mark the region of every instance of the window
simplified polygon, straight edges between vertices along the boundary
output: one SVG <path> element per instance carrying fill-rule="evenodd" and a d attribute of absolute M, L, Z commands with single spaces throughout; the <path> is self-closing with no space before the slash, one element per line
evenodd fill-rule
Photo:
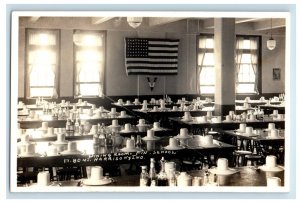
<path fill-rule="evenodd" d="M 197 74 L 198 78 L 198 91 L 202 94 L 214 94 L 215 90 L 215 79 L 214 58 L 214 44 L 213 35 L 200 35 L 198 39 L 198 53 L 197 66 L 198 66 L 197 70 L 198 70 Z"/>
<path fill-rule="evenodd" d="M 73 35 L 73 39 L 75 46 L 75 82 L 75 97 L 93 97 L 97 96 L 101 97 L 103 94 L 104 72 L 104 38 L 105 36 L 103 32 L 95 31 L 86 31 L 76 30 Z"/>
<path fill-rule="evenodd" d="M 58 82 L 57 75 L 58 75 L 59 43 L 58 37 L 60 32 L 56 30 L 45 30 L 27 29 L 26 52 L 27 56 L 26 60 L 27 80 L 26 84 L 27 96 L 31 98 L 42 97 L 57 97 L 57 86 Z"/>
<path fill-rule="evenodd" d="M 259 79 L 260 75 L 259 64 L 259 56 L 260 38 L 256 36 L 247 37 L 243 36 L 237 36 L 236 43 L 236 54 L 235 58 L 236 62 L 236 75 L 237 73 L 236 82 L 236 94 L 257 94 L 259 91 L 260 83 Z M 197 87 L 200 94 L 214 94 L 215 90 L 215 79 L 214 56 L 214 42 L 213 35 L 203 35 L 205 34 L 199 36 L 198 41 L 198 47 L 197 52 L 198 56 L 197 63 L 197 72 L 198 80 Z"/>
<path fill-rule="evenodd" d="M 236 88 L 236 92 L 239 93 L 253 94 L 258 93 L 258 59 L 259 51 L 258 53 L 259 41 L 259 37 L 248 37 L 246 38 L 242 36 L 238 36 L 236 42 L 236 63 L 237 75 Z"/>

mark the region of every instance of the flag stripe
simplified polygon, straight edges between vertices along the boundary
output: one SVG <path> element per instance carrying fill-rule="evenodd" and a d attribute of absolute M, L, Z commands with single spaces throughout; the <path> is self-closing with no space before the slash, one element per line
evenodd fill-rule
<path fill-rule="evenodd" d="M 148 72 L 157 73 L 162 72 L 160 73 L 164 72 L 168 72 L 172 73 L 170 72 L 174 73 L 178 71 L 176 69 L 172 69 L 168 70 L 169 69 L 157 70 L 149 69 L 146 68 L 144 69 L 139 70 L 135 69 L 128 69 L 128 72 Z"/>
<path fill-rule="evenodd" d="M 132 64 L 129 68 L 128 66 L 128 69 L 137 68 L 141 67 L 142 68 L 144 67 L 151 68 L 151 67 L 155 69 L 160 68 L 164 68 L 168 67 L 177 68 L 177 64 L 147 64 L 137 63 L 133 65 Z"/>
<path fill-rule="evenodd" d="M 160 51 L 173 52 L 177 52 L 178 50 L 178 48 L 176 47 L 149 47 L 148 50 L 151 51 Z"/>
<path fill-rule="evenodd" d="M 125 62 L 127 74 L 143 74 L 158 75 L 177 74 L 178 64 L 178 50 L 179 40 L 175 39 L 167 39 L 133 38 L 126 38 L 125 41 Z"/>
<path fill-rule="evenodd" d="M 178 54 L 179 53 L 149 53 L 149 56 L 169 56 L 167 57 L 172 56 L 176 56 L 177 58 Z"/>
<path fill-rule="evenodd" d="M 176 64 L 178 60 L 176 56 L 176 58 L 172 58 L 168 57 L 170 58 L 160 57 L 150 57 L 148 58 L 128 58 L 127 57 L 126 62 L 130 63 L 141 62 L 158 63 L 170 62 L 168 63 L 176 62 Z"/>

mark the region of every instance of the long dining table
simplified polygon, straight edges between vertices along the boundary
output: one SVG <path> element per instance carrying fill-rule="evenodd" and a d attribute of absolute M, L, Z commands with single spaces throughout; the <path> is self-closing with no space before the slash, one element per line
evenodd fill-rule
<path fill-rule="evenodd" d="M 270 177 L 275 177 L 280 178 L 282 188 L 285 184 L 285 171 L 275 172 L 262 171 L 259 167 L 247 166 L 243 167 L 237 167 L 233 168 L 237 172 L 229 175 L 217 175 L 215 184 L 207 183 L 209 184 L 204 183 L 204 175 L 210 171 L 206 169 L 200 170 L 194 170 L 186 172 L 193 178 L 196 177 L 200 177 L 200 182 L 199 186 L 191 188 L 191 191 L 204 191 L 208 189 L 214 189 L 218 192 L 218 186 L 222 192 L 222 187 L 263 187 L 267 188 L 267 179 Z M 81 191 L 100 191 L 104 189 L 103 187 L 132 187 L 138 189 L 140 182 L 140 175 L 123 175 L 125 176 L 109 177 L 103 177 L 110 180 L 107 184 L 97 185 L 89 185 L 85 184 L 85 180 L 87 180 L 87 177 L 80 179 L 75 180 L 55 181 L 51 181 L 50 186 L 42 187 L 36 187 L 37 183 L 33 183 L 19 184 L 18 187 L 25 191 L 32 191 L 36 190 L 39 191 L 47 189 L 49 191 L 53 190 L 60 191 L 65 191 L 62 189 L 69 187 L 70 190 L 80 187 Z M 170 186 L 164 187 L 143 187 L 144 191 L 153 191 L 157 189 L 164 188 L 167 190 L 170 188 L 174 190 L 182 188 L 181 186 L 176 186 L 171 188 Z M 180 173 L 177 171 L 176 176 Z"/>
<path fill-rule="evenodd" d="M 247 126 L 251 126 L 255 128 L 267 128 L 269 123 L 275 123 L 276 128 L 284 129 L 285 127 L 285 119 L 278 120 L 268 116 L 269 117 L 265 117 L 261 120 L 249 120 L 239 121 L 235 120 L 227 121 L 223 119 L 219 122 L 213 122 L 210 120 L 206 120 L 208 121 L 204 122 L 199 118 L 201 117 L 193 117 L 192 120 L 187 121 L 182 119 L 182 117 L 170 117 L 169 119 L 171 123 L 171 126 L 175 128 L 187 128 L 193 133 L 201 133 L 205 128 L 209 128 L 226 130 L 233 130 L 238 129 L 240 124 L 243 123 L 247 124 Z"/>

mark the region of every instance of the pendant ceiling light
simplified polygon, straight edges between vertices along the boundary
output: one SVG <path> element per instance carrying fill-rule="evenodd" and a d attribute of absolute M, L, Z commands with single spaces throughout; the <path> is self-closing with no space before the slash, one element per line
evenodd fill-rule
<path fill-rule="evenodd" d="M 127 21 L 128 23 L 131 27 L 136 28 L 140 26 L 142 22 L 143 18 L 142 20 L 142 17 L 127 17 Z"/>
<path fill-rule="evenodd" d="M 270 51 L 271 50 L 275 49 L 276 45 L 276 41 L 272 36 L 272 17 L 271 19 L 271 35 L 268 41 L 267 42 L 267 47 Z"/>

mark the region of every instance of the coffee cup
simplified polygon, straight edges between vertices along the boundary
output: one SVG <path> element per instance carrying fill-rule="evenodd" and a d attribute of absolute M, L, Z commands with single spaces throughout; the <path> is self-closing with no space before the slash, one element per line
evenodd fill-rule
<path fill-rule="evenodd" d="M 277 187 L 281 186 L 281 179 L 278 177 L 268 177 L 267 180 L 267 186 L 270 187 Z"/>
<path fill-rule="evenodd" d="M 207 118 L 211 118 L 212 116 L 212 111 L 207 111 Z"/>
<path fill-rule="evenodd" d="M 153 109 L 153 111 L 158 111 L 158 107 L 156 106 L 154 106 Z"/>
<path fill-rule="evenodd" d="M 111 108 L 111 114 L 116 114 L 116 108 Z"/>
<path fill-rule="evenodd" d="M 134 149 L 135 147 L 135 140 L 133 139 L 127 139 L 126 142 L 126 148 L 129 149 Z"/>
<path fill-rule="evenodd" d="M 256 120 L 255 119 L 255 116 L 252 114 L 249 115 L 249 120 L 252 121 Z"/>
<path fill-rule="evenodd" d="M 126 111 L 121 111 L 120 115 L 121 117 L 125 117 L 126 115 Z"/>
<path fill-rule="evenodd" d="M 153 125 L 154 130 L 155 129 L 159 129 L 160 127 L 160 123 L 158 122 L 154 122 Z"/>
<path fill-rule="evenodd" d="M 49 171 L 42 171 L 38 173 L 37 178 L 37 182 L 38 186 L 48 186 L 50 183 L 50 175 Z"/>
<path fill-rule="evenodd" d="M 252 135 L 253 133 L 253 127 L 249 126 L 247 126 L 245 130 L 245 133 L 248 135 Z"/>
<path fill-rule="evenodd" d="M 178 106 L 173 106 L 172 109 L 174 111 L 178 111 Z"/>
<path fill-rule="evenodd" d="M 246 131 L 246 124 L 244 123 L 240 123 L 239 127 L 239 131 L 243 133 Z"/>
<path fill-rule="evenodd" d="M 171 137 L 170 139 L 169 137 L 169 146 L 172 147 L 177 147 L 178 146 L 178 142 L 175 138 Z"/>
<path fill-rule="evenodd" d="M 123 105 L 124 104 L 123 99 L 118 99 L 118 103 L 119 105 Z"/>
<path fill-rule="evenodd" d="M 186 128 L 182 128 L 181 127 L 180 132 L 179 136 L 181 137 L 184 137 L 188 136 L 188 129 Z"/>
<path fill-rule="evenodd" d="M 140 125 L 144 125 L 145 123 L 145 119 L 139 119 L 138 124 Z"/>
<path fill-rule="evenodd" d="M 226 121 L 230 122 L 231 120 L 231 116 L 230 115 L 226 115 Z"/>
<path fill-rule="evenodd" d="M 268 129 L 270 130 L 275 129 L 275 123 L 268 123 Z"/>
<path fill-rule="evenodd" d="M 93 180 L 99 180 L 103 179 L 103 168 L 100 166 L 92 166 L 91 169 L 90 179 Z"/>
<path fill-rule="evenodd" d="M 124 127 L 124 131 L 131 131 L 131 129 L 132 127 L 130 123 L 126 123 Z"/>
<path fill-rule="evenodd" d="M 270 132 L 270 137 L 273 138 L 277 138 L 279 133 L 277 129 L 271 129 Z"/>

